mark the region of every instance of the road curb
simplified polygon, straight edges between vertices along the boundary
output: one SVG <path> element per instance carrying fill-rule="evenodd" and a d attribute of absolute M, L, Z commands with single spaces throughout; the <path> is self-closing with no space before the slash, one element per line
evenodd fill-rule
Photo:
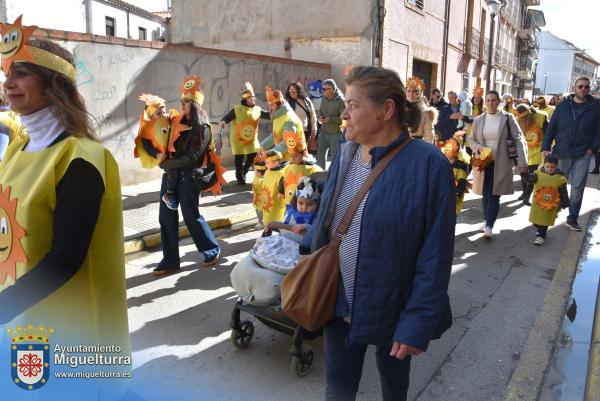
<path fill-rule="evenodd" d="M 530 332 L 518 363 L 511 377 L 504 401 L 536 401 L 540 393 L 544 378 L 554 352 L 554 347 L 561 328 L 579 261 L 579 255 L 585 239 L 592 212 L 580 217 L 579 222 L 582 226 L 582 232 L 570 231 L 563 253 L 560 258 L 557 269 L 544 299 L 542 308 Z M 592 178 L 593 187 L 597 187 L 598 181 Z"/>
<path fill-rule="evenodd" d="M 593 330 L 591 340 L 590 350 L 588 364 L 587 376 L 584 400 L 587 401 L 600 401 L 600 322 L 600 281 L 598 287 L 595 310 L 595 314 Z"/>
<path fill-rule="evenodd" d="M 161 243 L 160 233 L 158 227 L 156 232 L 151 233 L 138 238 L 134 238 L 124 242 L 124 250 L 126 255 L 141 251 L 148 248 L 159 246 Z M 228 227 L 257 218 L 254 209 L 248 209 L 248 210 L 225 217 L 208 220 L 207 222 L 212 230 Z M 186 226 L 179 226 L 179 239 L 189 237 L 189 232 Z"/>

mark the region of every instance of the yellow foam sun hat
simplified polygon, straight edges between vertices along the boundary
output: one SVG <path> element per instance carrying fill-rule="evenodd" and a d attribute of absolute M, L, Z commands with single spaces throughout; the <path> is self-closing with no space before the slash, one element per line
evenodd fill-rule
<path fill-rule="evenodd" d="M 24 62 L 34 64 L 51 70 L 61 74 L 73 81 L 76 80 L 77 73 L 75 67 L 65 59 L 45 50 L 32 46 L 26 45 L 37 26 L 22 27 L 22 14 L 11 24 L 0 24 L 0 33 L 1 37 L 0 46 L 0 51 L 2 62 L 2 70 L 7 76 L 13 62 Z"/>
<path fill-rule="evenodd" d="M 201 89 L 201 78 L 195 75 L 192 75 L 185 78 L 180 88 L 181 94 L 181 99 L 184 99 L 192 101 L 202 106 L 204 99 L 204 95 Z"/>

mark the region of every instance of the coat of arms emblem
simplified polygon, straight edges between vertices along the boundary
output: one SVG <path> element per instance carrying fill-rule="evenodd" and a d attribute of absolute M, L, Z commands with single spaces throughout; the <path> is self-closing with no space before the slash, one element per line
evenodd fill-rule
<path fill-rule="evenodd" d="M 26 390 L 35 390 L 46 384 L 49 378 L 50 368 L 50 349 L 49 338 L 52 334 L 54 330 L 43 326 L 36 327 L 30 324 L 25 327 L 17 326 L 15 329 L 9 328 L 8 333 L 11 339 L 11 374 L 13 383 Z"/>

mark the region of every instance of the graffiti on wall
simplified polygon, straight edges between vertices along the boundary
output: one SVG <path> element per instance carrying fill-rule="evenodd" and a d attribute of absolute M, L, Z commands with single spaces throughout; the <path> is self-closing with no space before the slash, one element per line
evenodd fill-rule
<path fill-rule="evenodd" d="M 167 102 L 167 107 L 179 109 L 180 83 L 185 76 L 193 74 L 202 77 L 202 88 L 205 95 L 204 107 L 213 122 L 219 121 L 235 104 L 239 103 L 243 85 L 246 80 L 253 84 L 257 97 L 257 103 L 266 108 L 264 86 L 268 85 L 285 91 L 289 82 L 299 81 L 306 86 L 313 80 L 326 78 L 329 73 L 327 68 L 271 62 L 253 59 L 247 59 L 171 49 L 126 48 L 118 45 L 79 42 L 75 49 L 78 86 L 88 105 L 88 109 L 96 121 L 100 139 L 113 153 L 119 163 L 122 173 L 128 169 L 139 169 L 137 161 L 132 158 L 133 140 L 136 135 L 143 104 L 137 99 L 141 93 L 151 93 L 163 97 Z"/>

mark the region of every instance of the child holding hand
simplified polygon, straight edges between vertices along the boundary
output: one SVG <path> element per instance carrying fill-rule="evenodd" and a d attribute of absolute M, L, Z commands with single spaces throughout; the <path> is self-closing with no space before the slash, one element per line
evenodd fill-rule
<path fill-rule="evenodd" d="M 534 196 L 529 217 L 529 221 L 533 223 L 537 230 L 536 237 L 533 244 L 540 246 L 544 244 L 546 238 L 548 227 L 554 225 L 559 209 L 568 207 L 569 203 L 568 193 L 566 187 L 567 179 L 558 168 L 558 157 L 551 155 L 547 155 L 544 160 L 543 167 L 528 176 L 528 181 L 534 185 L 533 190 Z"/>

